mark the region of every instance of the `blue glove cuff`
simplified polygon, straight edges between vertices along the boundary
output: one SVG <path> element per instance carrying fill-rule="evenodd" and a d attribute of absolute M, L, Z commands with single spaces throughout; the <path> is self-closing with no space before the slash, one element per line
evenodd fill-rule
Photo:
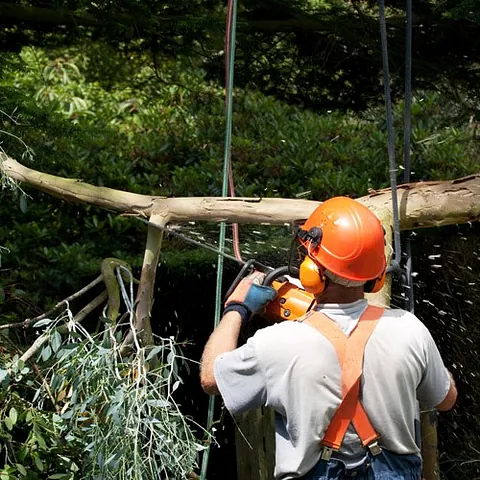
<path fill-rule="evenodd" d="M 239 303 L 232 302 L 227 305 L 226 306 L 224 310 L 223 315 L 231 311 L 235 311 L 240 314 L 242 325 L 245 325 L 248 321 L 250 319 L 251 313 L 247 308 L 246 306 L 240 303 Z"/>

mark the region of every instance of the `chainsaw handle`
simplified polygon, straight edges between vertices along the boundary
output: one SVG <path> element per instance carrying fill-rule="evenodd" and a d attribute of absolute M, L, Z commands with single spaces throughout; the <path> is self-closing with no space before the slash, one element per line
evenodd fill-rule
<path fill-rule="evenodd" d="M 270 268 L 253 259 L 249 259 L 251 260 L 246 261 L 229 288 L 225 295 L 224 300 L 224 304 L 230 296 L 243 278 L 247 276 L 255 270 L 265 273 L 271 270 Z"/>
<path fill-rule="evenodd" d="M 274 281 L 281 277 L 285 275 L 289 275 L 295 278 L 298 278 L 299 274 L 298 268 L 286 265 L 286 266 L 278 267 L 270 272 L 266 275 L 264 280 L 263 285 L 267 286 L 271 286 Z"/>

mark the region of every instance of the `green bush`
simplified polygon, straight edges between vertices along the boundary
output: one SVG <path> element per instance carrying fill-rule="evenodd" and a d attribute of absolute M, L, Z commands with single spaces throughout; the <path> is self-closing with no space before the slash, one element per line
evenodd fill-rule
<path fill-rule="evenodd" d="M 12 157 L 37 170 L 123 190 L 150 195 L 179 196 L 216 196 L 221 195 L 225 122 L 223 90 L 206 80 L 200 65 L 183 58 L 161 61 L 155 70 L 141 54 L 124 59 L 123 53 L 94 43 L 88 54 L 77 48 L 58 50 L 25 49 L 17 56 L 10 56 L 2 66 L 0 84 L 0 147 Z M 237 196 L 325 199 L 335 195 L 359 196 L 390 185 L 384 110 L 376 108 L 355 115 L 301 110 L 255 92 L 234 90 L 232 165 Z M 37 191 L 5 188 L 0 194 L 0 270 L 0 323 L 9 323 L 38 315 L 97 276 L 101 260 L 112 256 L 123 259 L 139 270 L 143 257 L 146 230 L 142 224 L 95 207 L 66 203 Z M 31 468 L 33 475 L 41 475 L 40 464 L 69 473 L 81 467 L 74 441 L 71 452 L 55 439 L 61 425 L 50 410 L 36 409 L 29 394 L 39 388 L 37 376 L 17 365 L 22 378 L 4 387 L 1 434 L 12 460 L 2 473 L 6 479 L 22 473 L 21 468 Z M 478 171 L 479 144 L 469 125 L 453 122 L 458 106 L 431 92 L 417 92 L 412 106 L 412 181 L 452 179 Z M 213 255 L 186 248 L 177 242 L 164 242 L 161 264 L 184 280 L 199 274 L 195 269 L 216 263 Z M 242 243 L 246 257 L 263 258 L 274 229 L 241 227 Z M 15 365 L 15 349 L 35 338 L 29 331 L 25 336 L 10 332 L 1 339 L 6 361 Z M 288 247 L 288 235 L 281 231 L 274 260 L 283 261 Z M 210 225 L 193 225 L 191 229 L 204 235 L 212 244 L 217 238 Z M 399 135 L 395 140 L 400 183 L 402 176 L 403 139 Z M 402 104 L 394 108 L 396 132 L 403 130 Z M 28 451 L 21 447 L 27 438 Z"/>

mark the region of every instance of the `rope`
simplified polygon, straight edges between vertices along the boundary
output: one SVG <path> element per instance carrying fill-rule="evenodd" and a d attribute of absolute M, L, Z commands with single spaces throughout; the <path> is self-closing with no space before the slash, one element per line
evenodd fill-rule
<path fill-rule="evenodd" d="M 413 313 L 414 307 L 414 301 L 411 248 L 410 239 L 406 238 L 406 260 L 405 269 L 401 268 L 402 251 L 398 203 L 397 174 L 395 155 L 393 119 L 388 58 L 387 36 L 384 0 L 379 0 L 379 11 L 384 84 L 387 121 L 388 151 L 390 170 L 390 179 L 392 194 L 392 202 L 394 237 L 394 257 L 388 270 L 398 274 L 403 278 L 407 293 L 405 302 L 407 309 Z M 405 165 L 404 176 L 404 183 L 408 183 L 410 179 L 410 154 L 411 132 L 412 64 L 412 0 L 407 0 L 406 14 L 405 71 L 405 99 L 404 122 L 404 161 Z"/>
<path fill-rule="evenodd" d="M 226 71 L 226 124 L 224 146 L 224 160 L 223 177 L 222 196 L 226 197 L 228 193 L 229 178 L 232 179 L 231 170 L 231 147 L 232 125 L 233 93 L 233 83 L 235 48 L 237 0 L 229 0 L 227 12 L 226 43 L 227 45 L 226 54 L 228 58 L 228 67 Z M 219 324 L 221 313 L 221 292 L 223 272 L 225 241 L 225 233 L 226 227 L 225 222 L 221 222 L 219 236 L 219 252 L 217 263 L 216 297 L 215 306 L 214 328 Z M 210 432 L 213 424 L 215 397 L 210 395 L 207 419 L 207 431 Z M 210 443 L 208 443 L 202 458 L 201 475 L 201 480 L 205 480 L 208 466 L 208 462 L 210 451 Z M 233 188 L 233 182 L 231 184 Z"/>
<path fill-rule="evenodd" d="M 236 2 L 229 1 L 227 11 L 226 33 L 225 42 L 225 70 L 226 102 L 226 107 L 228 110 L 228 99 L 233 97 L 233 80 L 234 58 L 234 54 L 232 54 L 232 32 L 237 33 L 233 30 L 236 26 Z M 232 223 L 232 235 L 234 255 L 238 261 L 242 261 L 239 238 L 239 227 L 238 223 Z M 226 151 L 228 154 L 228 184 L 229 194 L 231 197 L 235 197 L 235 193 L 233 177 L 233 173 L 231 159 L 231 140 L 226 147 Z M 233 48 L 235 48 L 235 43 L 233 38 Z M 230 71 L 232 74 L 230 83 Z"/>
<path fill-rule="evenodd" d="M 401 254 L 401 244 L 398 207 L 397 186 L 396 176 L 397 172 L 395 157 L 393 120 L 391 94 L 390 89 L 390 77 L 388 61 L 388 55 L 387 36 L 385 14 L 385 5 L 384 0 L 379 0 L 379 6 L 380 28 L 382 52 L 384 87 L 387 123 L 388 145 L 388 154 L 390 170 L 390 180 L 392 192 L 392 206 L 393 216 L 394 238 L 394 261 L 392 261 L 393 270 L 400 270 Z"/>
<path fill-rule="evenodd" d="M 411 153 L 410 149 L 411 139 L 411 114 L 412 92 L 412 37 L 413 23 L 412 0 L 406 0 L 406 31 L 405 54 L 406 61 L 405 64 L 405 99 L 404 122 L 404 183 L 410 183 L 411 163 Z M 412 263 L 411 244 L 410 237 L 406 236 L 405 242 L 406 260 L 405 268 L 407 293 L 406 304 L 406 309 L 414 314 L 414 295 L 412 269 Z"/>

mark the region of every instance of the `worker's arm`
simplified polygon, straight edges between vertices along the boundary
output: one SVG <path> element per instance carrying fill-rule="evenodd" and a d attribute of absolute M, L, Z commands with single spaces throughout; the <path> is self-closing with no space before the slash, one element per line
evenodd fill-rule
<path fill-rule="evenodd" d="M 222 320 L 211 335 L 204 349 L 201 361 L 200 370 L 200 379 L 202 387 L 207 394 L 214 395 L 220 393 L 215 379 L 214 370 L 215 359 L 222 354 L 236 349 L 238 338 L 242 324 L 246 323 L 254 313 L 258 313 L 271 301 L 275 298 L 276 292 L 272 287 L 262 286 L 261 284 L 265 275 L 260 272 L 255 272 L 241 280 L 241 281 L 226 301 L 224 313 Z"/>
<path fill-rule="evenodd" d="M 451 373 L 452 372 L 448 372 L 450 379 L 450 386 L 446 396 L 442 402 L 436 406 L 436 409 L 440 411 L 447 411 L 453 408 L 456 402 L 458 393 L 456 387 L 455 382 Z"/>
<path fill-rule="evenodd" d="M 208 395 L 215 395 L 220 393 L 218 389 L 214 375 L 214 362 L 215 358 L 223 353 L 234 350 L 237 346 L 238 337 L 242 323 L 241 315 L 235 311 L 230 311 L 225 314 L 217 327 L 211 335 L 204 349 L 201 361 L 200 370 L 200 379 L 202 388 Z"/>
<path fill-rule="evenodd" d="M 457 391 L 454 380 L 450 372 L 446 368 L 439 351 L 430 333 L 426 327 L 422 324 L 422 329 L 424 337 L 423 340 L 424 363 L 425 367 L 422 379 L 417 389 L 417 398 L 423 405 L 429 408 L 435 408 L 440 411 L 446 411 L 451 409 L 455 404 L 457 397 Z"/>

